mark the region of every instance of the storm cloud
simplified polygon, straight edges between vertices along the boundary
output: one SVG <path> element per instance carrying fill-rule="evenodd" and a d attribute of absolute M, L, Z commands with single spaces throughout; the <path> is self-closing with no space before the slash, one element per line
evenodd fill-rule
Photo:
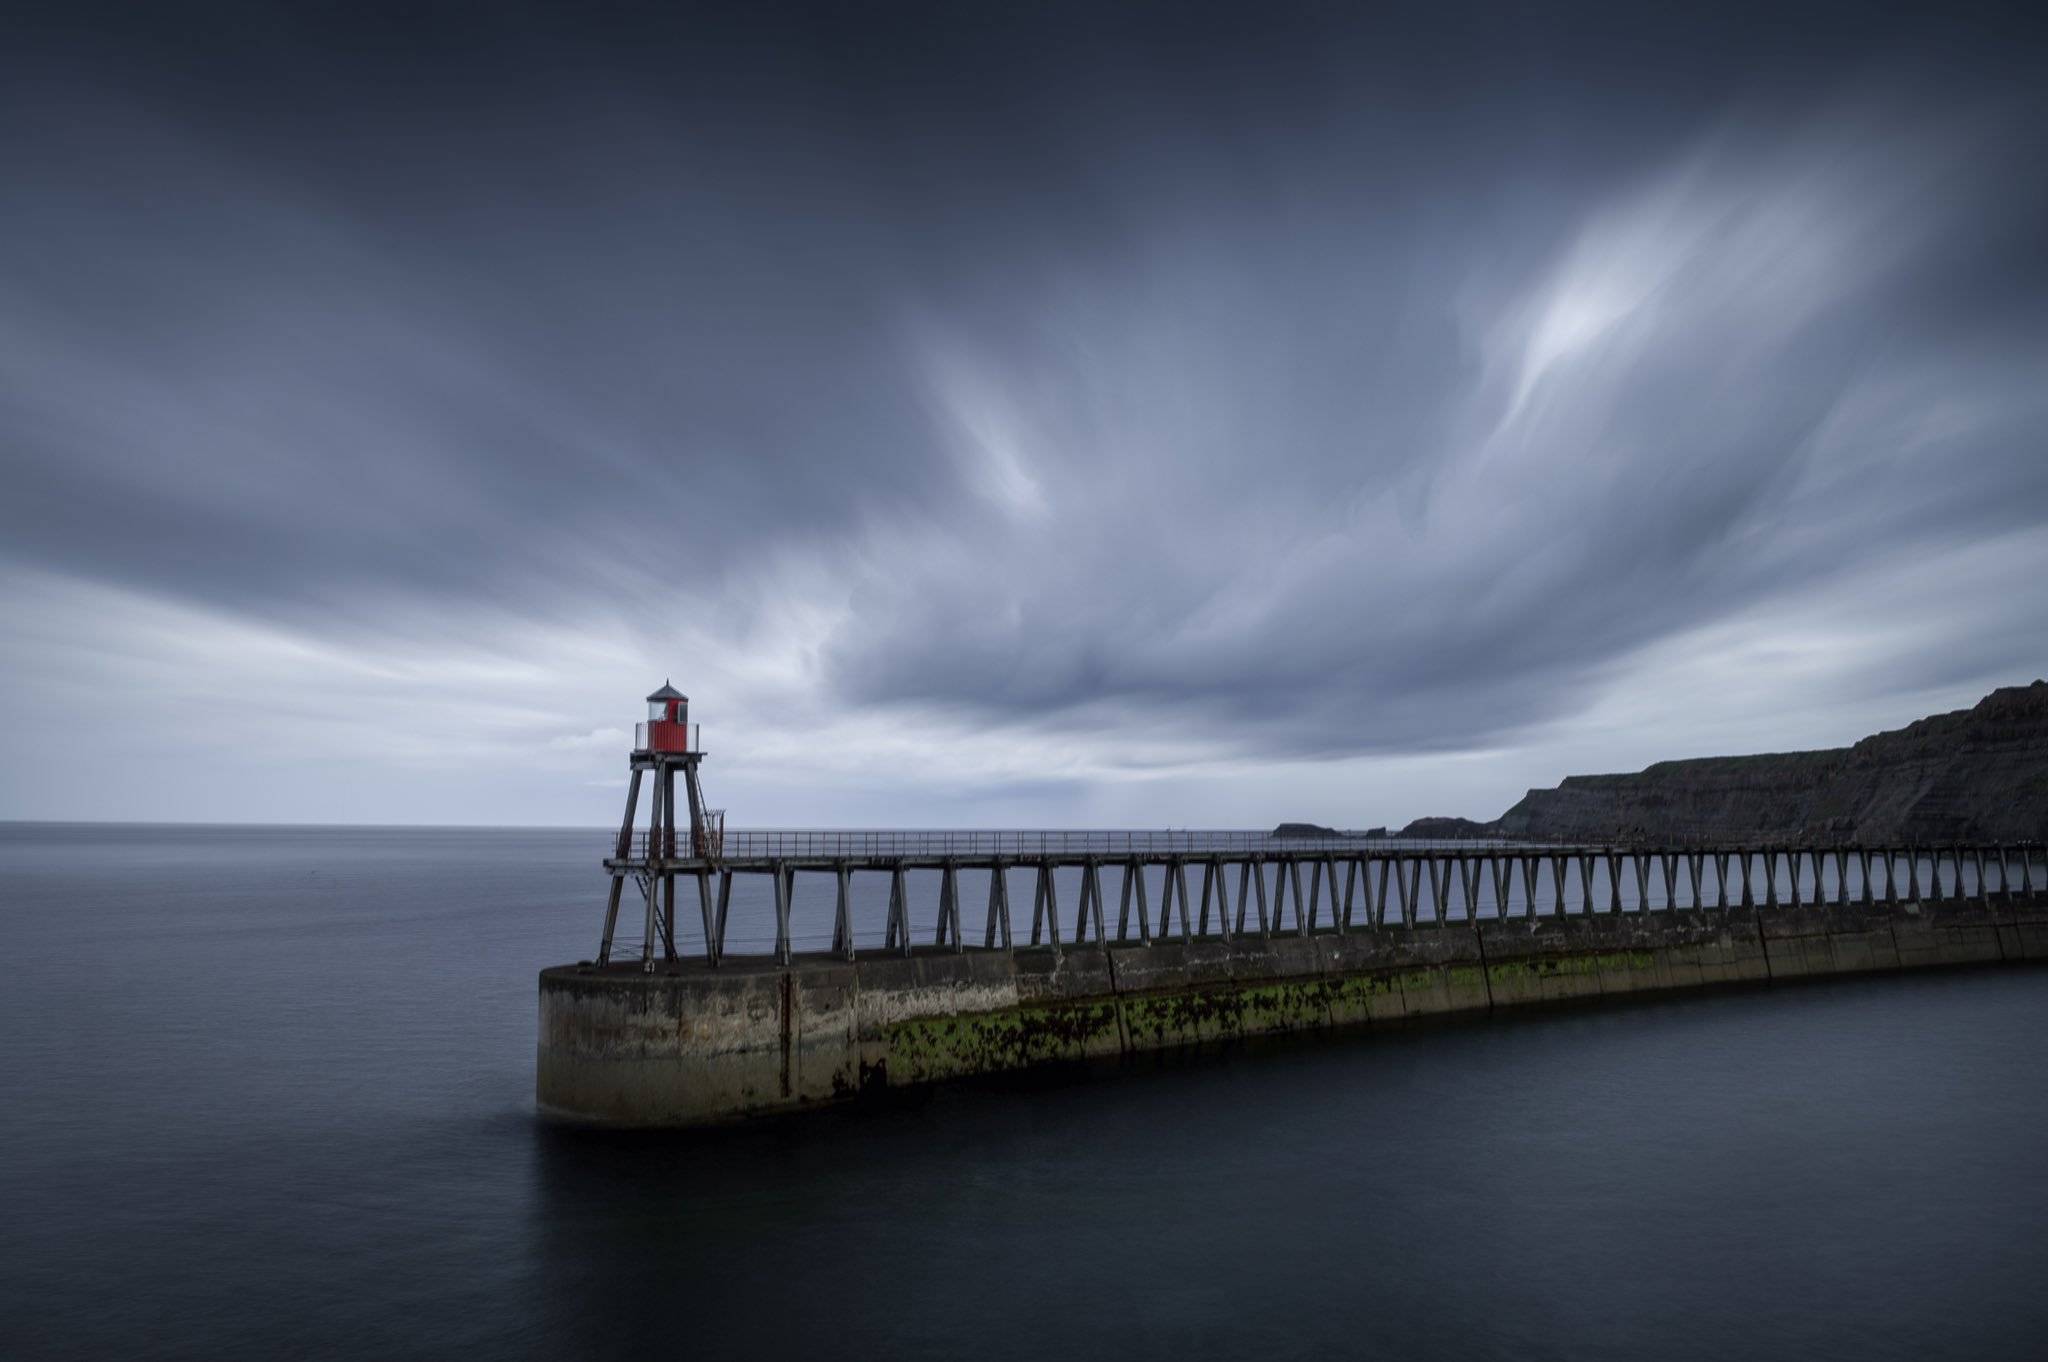
<path fill-rule="evenodd" d="M 0 65 L 0 636 L 6 643 L 0 815 L 600 822 L 608 811 L 637 697 L 668 674 L 692 694 L 736 821 L 1258 823 L 1302 815 L 1351 826 L 1442 810 L 1490 817 L 1534 781 L 1664 757 L 1840 742 L 2048 671 L 2048 149 L 2042 28 L 2018 10 L 1417 6 L 1259 6 L 151 7 L 24 13 Z M 113 735 L 147 777 L 118 781 L 92 754 Z"/>

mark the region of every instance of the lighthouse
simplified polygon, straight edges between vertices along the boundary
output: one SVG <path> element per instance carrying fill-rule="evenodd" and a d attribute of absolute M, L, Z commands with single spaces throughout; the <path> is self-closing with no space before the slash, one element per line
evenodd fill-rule
<path fill-rule="evenodd" d="M 641 951 L 641 966 L 650 973 L 655 967 L 657 944 L 665 961 L 678 960 L 674 939 L 675 881 L 679 865 L 718 858 L 722 837 L 723 811 L 706 809 L 697 769 L 703 758 L 697 728 L 690 723 L 687 697 L 667 681 L 647 698 L 647 718 L 636 725 L 626 805 L 614 853 L 606 863 L 611 881 L 597 965 L 611 964 L 616 925 L 627 878 L 634 879 L 645 901 L 645 923 Z M 636 819 L 643 783 L 651 787 L 651 803 L 644 834 L 636 833 Z M 710 933 L 710 906 L 706 876 L 697 874 L 707 939 Z M 688 821 L 678 824 L 677 775 L 681 776 Z"/>

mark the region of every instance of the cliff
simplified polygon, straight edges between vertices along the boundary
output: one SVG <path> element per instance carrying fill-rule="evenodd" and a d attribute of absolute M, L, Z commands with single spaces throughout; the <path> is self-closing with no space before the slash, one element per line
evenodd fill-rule
<path fill-rule="evenodd" d="M 2048 681 L 1997 690 L 1971 709 L 1934 716 L 1842 749 L 1662 762 L 1634 774 L 1570 776 L 1555 789 L 1533 790 L 1491 826 L 1497 835 L 1530 840 L 1602 840 L 1612 838 L 1786 839 L 1821 838 L 1868 843 L 2048 840 Z"/>

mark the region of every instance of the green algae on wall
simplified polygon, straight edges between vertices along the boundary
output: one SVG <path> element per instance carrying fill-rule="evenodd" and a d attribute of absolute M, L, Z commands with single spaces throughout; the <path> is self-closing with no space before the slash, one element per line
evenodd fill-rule
<path fill-rule="evenodd" d="M 892 1023 L 884 1028 L 882 1053 L 890 1085 L 936 1081 L 963 1075 L 1029 1067 L 1036 1064 L 1117 1053 L 1122 1047 L 1115 999 L 1073 1005 L 1027 1006 L 982 1013 L 917 1018 Z"/>
<path fill-rule="evenodd" d="M 1578 975 L 1654 970 L 1657 965 L 1657 954 L 1648 950 L 1540 957 L 1488 964 L 1486 975 L 1489 981 L 1496 984 Z"/>
<path fill-rule="evenodd" d="M 949 1077 L 1131 1050 L 1150 1050 L 1250 1036 L 1359 1024 L 1374 1018 L 1485 1007 L 1490 983 L 1534 992 L 1543 979 L 1654 969 L 1656 956 L 1650 951 L 1626 951 L 1508 962 L 1487 966 L 1459 964 L 1257 984 L 1221 984 L 1122 996 L 1096 1004 L 1012 1008 L 986 1013 L 911 1019 L 886 1026 L 883 1055 L 890 1084 L 938 1081 Z"/>
<path fill-rule="evenodd" d="M 1329 1024 L 1326 984 L 1319 980 L 1251 985 L 1226 984 L 1168 992 L 1128 995 L 1121 998 L 1126 1037 L 1133 1050 L 1155 1049 L 1263 1033 L 1320 1028 Z"/>

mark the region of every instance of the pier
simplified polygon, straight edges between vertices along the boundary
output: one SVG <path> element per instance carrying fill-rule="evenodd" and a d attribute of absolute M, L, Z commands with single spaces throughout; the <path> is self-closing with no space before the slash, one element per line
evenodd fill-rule
<path fill-rule="evenodd" d="M 889 832 L 729 830 L 702 809 L 694 728 L 641 731 L 625 819 L 602 864 L 610 884 L 599 945 L 591 960 L 542 971 L 537 1091 L 543 1111 L 577 1121 L 649 1126 L 698 1126 L 839 1103 L 865 1094 L 977 1075 L 1219 1044 L 1263 1034 L 1371 1027 L 1420 1017 L 1733 984 L 1769 984 L 1817 976 L 2048 959 L 2048 856 L 2039 844 L 1938 846 L 1406 844 L 1359 836 L 1298 839 L 1248 832 Z M 829 909 L 829 930 L 808 942 L 795 927 L 798 905 Z M 681 722 L 683 697 L 656 692 L 671 725 Z M 654 792 L 646 827 L 634 818 L 643 783 Z M 861 921 L 865 902 L 882 905 L 879 923 Z M 678 776 L 690 815 L 678 820 Z"/>
<path fill-rule="evenodd" d="M 2009 902 L 2048 887 L 2048 863 L 2039 845 L 1904 847 L 1822 846 L 1666 847 L 1613 844 L 1562 847 L 1462 842 L 1416 845 L 1359 837 L 1296 839 L 1251 832 L 980 831 L 924 832 L 771 831 L 725 834 L 717 854 L 690 854 L 666 834 L 625 834 L 605 866 L 616 887 L 636 882 L 650 908 L 633 958 L 646 970 L 679 962 L 673 916 L 679 881 L 694 893 L 702 933 L 700 958 L 715 966 L 725 960 L 734 884 L 749 876 L 769 885 L 774 906 L 772 957 L 786 965 L 796 958 L 790 922 L 800 880 L 822 883 L 835 901 L 831 954 L 856 960 L 852 886 L 856 876 L 887 877 L 889 909 L 882 952 L 911 955 L 925 921 L 924 946 L 956 952 L 1045 946 L 1054 952 L 1093 945 L 1379 930 L 1492 919 L 1814 906 L 1870 907 L 1958 901 Z M 935 901 L 913 906 L 909 876 L 915 871 L 938 872 Z M 616 910 L 608 911 L 596 965 L 616 964 Z M 962 908 L 970 878 L 986 885 L 985 911 Z M 1062 928 L 1062 895 L 1072 904 L 1071 921 Z M 1114 897 L 1115 929 L 1108 930 L 1106 905 Z M 1012 884 L 1020 876 L 1030 887 L 1019 897 Z"/>

